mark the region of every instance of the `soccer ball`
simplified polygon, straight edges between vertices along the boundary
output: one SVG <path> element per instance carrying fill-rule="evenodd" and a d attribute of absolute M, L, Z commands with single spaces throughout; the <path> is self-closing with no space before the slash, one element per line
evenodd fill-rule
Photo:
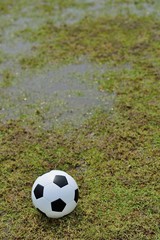
<path fill-rule="evenodd" d="M 64 216 L 68 214 L 74 210 L 77 204 L 78 200 L 79 193 L 77 184 L 76 182 L 70 175 L 63 171 L 57 170 L 53 170 L 37 178 L 33 185 L 31 195 L 33 204 L 40 212 L 44 213 L 47 217 L 52 218 L 59 218 Z"/>

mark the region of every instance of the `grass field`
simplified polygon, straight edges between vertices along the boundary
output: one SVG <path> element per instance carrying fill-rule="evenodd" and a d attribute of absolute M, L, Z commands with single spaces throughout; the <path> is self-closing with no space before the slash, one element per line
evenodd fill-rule
<path fill-rule="evenodd" d="M 1 208 L 0 239 L 5 240 L 59 240 L 153 240 L 160 240 L 160 187 L 159 183 L 160 171 L 160 27 L 159 5 L 158 1 L 103 1 L 63 1 L 51 0 L 30 2 L 26 0 L 16 1 L 0 1 L 0 46 L 0 154 Z M 88 88 L 97 87 L 96 95 L 103 93 L 107 100 L 110 96 L 112 100 L 107 109 L 103 105 L 91 112 L 90 117 L 82 110 L 83 120 L 76 125 L 65 119 L 65 113 L 66 105 L 59 98 L 56 107 L 62 110 L 56 114 L 56 118 L 52 119 L 52 114 L 47 118 L 48 114 L 53 106 L 46 99 L 45 107 L 40 107 L 41 96 L 47 99 L 48 91 L 41 88 L 30 95 L 26 95 L 34 88 L 31 79 L 48 69 L 71 65 L 76 66 L 82 57 L 96 68 L 91 74 L 83 74 Z M 78 205 L 74 212 L 61 219 L 48 219 L 39 213 L 33 206 L 31 200 L 31 187 L 37 177 L 52 169 L 60 169 L 67 172 L 75 178 L 79 186 L 80 196 Z M 83 98 L 84 92 L 75 91 L 74 96 L 78 99 Z M 28 85 L 22 85 L 26 80 Z M 47 128 L 43 125 L 47 121 Z M 63 115 L 63 121 L 59 120 Z"/>

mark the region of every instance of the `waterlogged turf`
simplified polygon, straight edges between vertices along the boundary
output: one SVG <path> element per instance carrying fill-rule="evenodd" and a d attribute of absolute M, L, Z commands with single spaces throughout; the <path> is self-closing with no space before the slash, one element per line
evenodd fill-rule
<path fill-rule="evenodd" d="M 32 1 L 14 1 L 9 0 L 0 2 L 0 120 L 0 157 L 1 205 L 0 209 L 1 219 L 0 230 L 2 239 L 10 240 L 15 239 L 40 239 L 49 240 L 53 239 L 138 240 L 158 240 L 160 236 L 159 226 L 160 204 L 159 186 L 160 154 L 160 61 L 159 57 L 160 51 L 160 6 L 159 1 L 101 1 Z M 67 172 L 75 178 L 79 186 L 80 194 L 78 205 L 74 212 L 64 218 L 55 220 L 46 218 L 33 207 L 31 200 L 31 187 L 37 177 L 52 169 L 59 169 Z"/>
<path fill-rule="evenodd" d="M 3 87 L 3 91 L 1 94 L 1 113 L 5 121 L 8 119 L 16 119 L 21 118 L 24 122 L 31 121 L 35 121 L 42 128 L 48 129 L 63 122 L 67 122 L 76 125 L 82 124 L 85 119 L 90 117 L 96 109 L 101 110 L 108 111 L 112 108 L 115 97 L 115 93 L 108 93 L 100 89 L 96 78 L 102 78 L 103 74 L 107 70 L 107 66 L 90 63 L 84 58 L 76 64 L 69 64 L 58 67 L 51 66 L 43 69 L 37 73 L 30 75 L 27 73 L 20 79 L 23 74 L 23 72 L 17 76 L 18 81 L 10 86 L 8 81 L 7 88 Z M 127 66 L 121 66 L 125 68 Z M 109 68 L 108 71 L 112 71 Z"/>

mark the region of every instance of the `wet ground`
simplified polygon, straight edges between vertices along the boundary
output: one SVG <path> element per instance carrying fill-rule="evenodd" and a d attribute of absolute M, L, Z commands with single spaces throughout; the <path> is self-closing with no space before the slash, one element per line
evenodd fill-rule
<path fill-rule="evenodd" d="M 101 78 L 103 73 L 107 69 L 107 65 L 101 65 L 91 64 L 84 59 L 78 64 L 69 64 L 57 68 L 53 67 L 43 69 L 39 73 L 33 74 L 21 72 L 20 70 L 16 72 L 17 77 L 16 81 L 10 86 L 1 89 L 1 112 L 3 119 L 17 119 L 20 117 L 31 119 L 37 118 L 37 120 L 42 120 L 44 126 L 48 127 L 55 123 L 67 121 L 77 124 L 82 123 L 84 119 L 93 114 L 96 109 L 108 111 L 113 107 L 114 93 L 107 93 L 99 90 L 98 83 L 94 80 L 95 76 Z"/>
<path fill-rule="evenodd" d="M 63 122 L 70 122 L 76 124 L 81 124 L 87 118 L 94 114 L 95 110 L 110 111 L 114 106 L 114 100 L 116 96 L 114 92 L 111 93 L 102 91 L 98 84 L 98 80 L 102 78 L 104 73 L 108 71 L 117 71 L 130 67 L 130 63 L 114 68 L 108 64 L 99 64 L 91 63 L 85 55 L 81 57 L 74 62 L 61 66 L 55 65 L 48 65 L 41 69 L 35 71 L 31 68 L 23 69 L 19 61 L 20 58 L 33 55 L 33 49 L 39 45 L 39 39 L 33 42 L 27 40 L 17 33 L 26 29 L 36 29 L 46 22 L 52 22 L 56 26 L 77 24 L 76 23 L 89 16 L 95 18 L 106 14 L 113 17 L 119 14 L 125 15 L 132 14 L 138 16 L 145 16 L 155 14 L 158 18 L 160 15 L 160 5 L 159 1 L 152 1 L 137 3 L 137 2 L 120 4 L 108 1 L 94 1 L 90 0 L 86 1 L 79 1 L 77 0 L 75 4 L 62 7 L 56 3 L 52 9 L 49 4 L 41 2 L 39 4 L 35 1 L 31 4 L 27 3 L 18 10 L 14 5 L 13 12 L 10 8 L 5 14 L 1 15 L 0 20 L 2 29 L 0 37 L 0 100 L 0 118 L 3 122 L 10 119 L 21 119 L 25 122 L 26 120 L 37 121 L 39 125 L 46 128 L 50 127 L 56 123 Z M 46 9 L 42 16 L 42 10 Z"/>

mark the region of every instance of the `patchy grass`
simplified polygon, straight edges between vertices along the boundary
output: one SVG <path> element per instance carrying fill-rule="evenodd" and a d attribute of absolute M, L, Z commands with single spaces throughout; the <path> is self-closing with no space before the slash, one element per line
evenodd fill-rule
<path fill-rule="evenodd" d="M 18 36 L 21 35 L 26 39 L 34 42 L 38 40 L 39 45 L 33 49 L 33 56 L 22 58 L 19 60 L 23 67 L 41 67 L 45 64 L 57 61 L 62 62 L 73 60 L 78 57 L 84 55 L 88 56 L 92 61 L 116 63 L 136 62 L 138 56 L 141 58 L 152 57 L 153 51 L 157 51 L 160 47 L 159 42 L 159 20 L 156 20 L 151 17 L 144 17 L 142 22 L 142 18 L 133 16 L 129 18 L 117 15 L 116 20 L 112 17 L 105 16 L 97 19 L 85 18 L 77 24 L 69 26 L 64 25 L 59 27 L 55 26 L 53 22 L 49 21 L 36 30 L 34 30 L 27 28 L 17 33 Z"/>
<path fill-rule="evenodd" d="M 120 71 L 106 71 L 100 79 L 93 79 L 99 82 L 99 88 L 103 91 L 115 92 L 117 96 L 114 109 L 111 113 L 98 112 L 89 120 L 79 128 L 73 128 L 69 126 L 63 126 L 47 131 L 39 130 L 36 123 L 27 122 L 26 126 L 20 121 L 12 121 L 0 124 L 0 153 L 1 206 L 1 239 L 29 239 L 42 239 L 47 240 L 54 239 L 137 240 L 158 240 L 160 236 L 159 226 L 160 204 L 159 190 L 160 140 L 160 83 L 159 38 L 160 34 L 159 25 L 159 20 L 150 16 L 141 18 L 134 16 L 128 18 L 120 16 L 110 19 L 102 17 L 96 20 L 88 18 L 72 26 L 55 27 L 51 22 L 47 23 L 36 30 L 26 29 L 20 32 L 24 38 L 34 42 L 37 37 L 40 44 L 34 50 L 34 57 L 24 57 L 19 60 L 22 66 L 31 70 L 53 62 L 71 61 L 81 55 L 88 55 L 92 61 L 101 62 L 109 62 L 114 66 L 118 66 L 122 63 L 129 63 L 131 67 Z M 31 202 L 31 187 L 37 177 L 52 169 L 61 169 L 71 174 L 76 180 L 80 189 L 80 198 L 79 203 L 75 211 L 67 217 L 55 220 L 46 218 L 34 209 Z M 1 11 L 9 14 L 11 10 L 7 0 L 3 6 L 1 3 Z M 5 79 L 12 79 L 11 73 L 5 73 Z M 47 5 L 45 11 L 49 12 Z"/>
<path fill-rule="evenodd" d="M 21 127 L 18 123 L 10 123 L 5 125 L 1 125 L 1 157 L 2 209 L 2 215 L 1 232 L 4 239 L 7 235 L 9 239 L 53 239 L 154 239 L 158 238 L 159 205 L 158 184 L 159 146 L 155 140 L 155 133 L 157 138 L 157 127 L 159 124 L 159 118 L 143 112 L 137 112 L 137 109 L 119 104 L 116 108 L 116 113 L 109 117 L 102 113 L 96 116 L 82 127 L 78 129 L 70 130 L 61 129 L 47 132 L 38 132 L 34 129 Z M 50 169 L 62 169 L 68 172 L 75 177 L 79 185 L 80 191 L 80 197 L 79 204 L 76 210 L 66 218 L 58 220 L 49 220 L 40 215 L 32 206 L 30 195 L 32 184 L 37 177 Z"/>
<path fill-rule="evenodd" d="M 33 49 L 34 56 L 24 57 L 19 60 L 23 67 L 42 67 L 42 66 L 56 61 L 61 62 L 73 61 L 78 57 L 85 55 L 89 57 L 91 61 L 106 62 L 114 64 L 125 62 L 137 62 L 137 56 L 144 58 L 151 55 L 153 51 L 156 51 L 159 46 L 159 37 L 156 40 L 155 32 L 159 36 L 159 32 L 158 27 L 159 21 L 153 20 L 153 18 L 144 17 L 143 20 L 139 17 L 125 18 L 119 15 L 116 20 L 110 17 L 101 17 L 95 20 L 88 18 L 84 19 L 78 24 L 67 26 L 56 27 L 53 23 L 49 22 L 39 28 L 35 31 L 27 28 L 17 34 L 22 36 L 26 39 L 34 42 L 38 39 L 40 44 Z M 153 40 L 154 42 L 152 49 L 150 44 Z"/>
<path fill-rule="evenodd" d="M 13 83 L 14 78 L 15 80 L 15 75 L 8 69 L 4 69 L 6 70 L 3 70 L 1 75 L 2 77 L 2 82 L 0 82 L 0 87 L 8 87 L 12 85 Z"/>

